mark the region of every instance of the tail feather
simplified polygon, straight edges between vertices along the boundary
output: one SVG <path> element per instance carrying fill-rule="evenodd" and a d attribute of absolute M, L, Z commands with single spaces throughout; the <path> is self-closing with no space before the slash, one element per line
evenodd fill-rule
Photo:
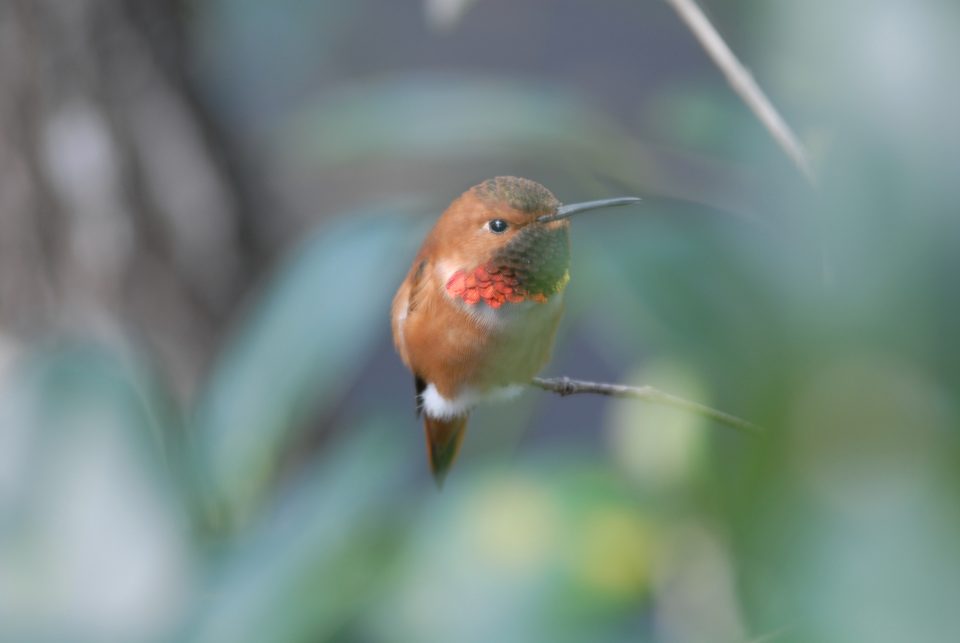
<path fill-rule="evenodd" d="M 468 415 L 464 414 L 447 419 L 436 419 L 424 413 L 424 423 L 428 456 L 434 479 L 438 487 L 442 487 L 443 482 L 449 470 L 457 456 L 463 439 L 467 423 Z"/>

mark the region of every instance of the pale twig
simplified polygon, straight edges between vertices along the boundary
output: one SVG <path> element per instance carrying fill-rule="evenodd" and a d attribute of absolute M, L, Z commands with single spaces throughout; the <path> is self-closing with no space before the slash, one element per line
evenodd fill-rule
<path fill-rule="evenodd" d="M 733 89 L 761 122 L 782 149 L 793 162 L 811 185 L 816 185 L 816 179 L 809 162 L 806 151 L 794 133 L 753 78 L 751 74 L 736 57 L 694 0 L 667 0 L 692 32 L 714 62 L 720 69 Z"/>
<path fill-rule="evenodd" d="M 719 423 L 744 432 L 757 435 L 763 432 L 760 427 L 737 417 L 696 402 L 691 401 L 672 395 L 650 386 L 634 387 L 625 385 L 574 380 L 567 377 L 557 378 L 535 378 L 531 381 L 532 385 L 547 391 L 556 393 L 562 396 L 585 393 L 589 393 L 617 397 L 637 399 L 657 404 L 670 406 L 692 412 L 711 419 Z"/>

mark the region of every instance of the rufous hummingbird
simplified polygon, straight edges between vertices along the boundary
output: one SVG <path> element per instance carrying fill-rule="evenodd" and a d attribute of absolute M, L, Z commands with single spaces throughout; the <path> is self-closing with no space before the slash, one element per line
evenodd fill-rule
<path fill-rule="evenodd" d="M 399 355 L 415 377 L 417 412 L 423 414 L 429 460 L 435 480 L 440 485 L 459 451 L 470 410 L 479 403 L 518 394 L 548 361 L 562 309 L 562 295 L 569 278 L 569 216 L 602 207 L 634 203 L 640 200 L 631 196 L 562 206 L 552 193 L 537 182 L 517 177 L 495 177 L 471 188 L 451 203 L 429 232 L 392 304 L 392 332 Z"/>

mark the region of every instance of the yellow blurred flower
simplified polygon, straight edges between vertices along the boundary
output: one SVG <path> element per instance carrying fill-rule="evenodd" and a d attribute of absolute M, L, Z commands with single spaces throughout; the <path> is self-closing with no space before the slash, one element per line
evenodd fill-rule
<path fill-rule="evenodd" d="M 517 477 L 499 478 L 479 490 L 470 505 L 465 527 L 468 531 L 471 548 L 480 558 L 492 564 L 515 571 L 532 571 L 541 567 L 555 548 L 555 536 L 561 528 L 554 499 L 546 489 L 532 481 Z"/>
<path fill-rule="evenodd" d="M 606 594 L 612 598 L 628 598 L 642 592 L 647 586 L 650 574 L 652 539 L 648 528 L 639 516 L 625 508 L 607 508 L 593 512 L 587 516 L 579 543 L 578 576 L 582 583 L 591 589 Z"/>
<path fill-rule="evenodd" d="M 685 411 L 629 400 L 617 400 L 611 405 L 612 411 L 608 426 L 608 437 L 613 458 L 621 468 L 640 484 L 656 487 L 670 487 L 688 480 L 701 464 L 706 440 L 706 423 L 702 417 Z M 689 399 L 708 400 L 709 396 L 698 376 L 681 363 L 664 360 L 650 363 L 642 370 L 627 378 L 629 382 L 641 385 L 650 384 Z"/>

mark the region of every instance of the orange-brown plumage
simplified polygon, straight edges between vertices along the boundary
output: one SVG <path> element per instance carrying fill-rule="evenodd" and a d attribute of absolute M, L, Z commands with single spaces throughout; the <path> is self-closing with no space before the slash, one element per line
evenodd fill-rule
<path fill-rule="evenodd" d="M 457 454 L 470 408 L 477 403 L 524 385 L 547 363 L 562 309 L 562 293 L 568 279 L 569 249 L 568 224 L 559 202 L 546 188 L 532 181 L 513 177 L 499 177 L 472 187 L 449 206 L 428 234 L 396 296 L 392 308 L 392 329 L 397 350 L 417 381 L 418 408 L 424 412 L 429 456 L 434 474 L 440 482 Z"/>

